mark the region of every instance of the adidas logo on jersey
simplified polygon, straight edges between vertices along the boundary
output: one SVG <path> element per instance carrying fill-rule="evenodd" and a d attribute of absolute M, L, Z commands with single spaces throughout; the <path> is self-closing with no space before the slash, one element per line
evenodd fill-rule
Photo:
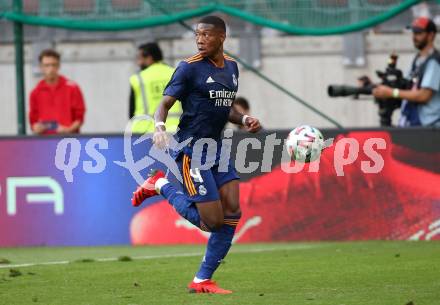
<path fill-rule="evenodd" d="M 215 82 L 210 75 L 206 81 L 206 83 L 214 83 Z"/>

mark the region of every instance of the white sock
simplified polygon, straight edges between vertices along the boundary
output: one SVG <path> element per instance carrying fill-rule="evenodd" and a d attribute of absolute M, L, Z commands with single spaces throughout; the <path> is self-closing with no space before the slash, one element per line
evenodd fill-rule
<path fill-rule="evenodd" d="M 196 283 L 200 283 L 207 280 L 208 279 L 200 279 L 196 277 L 194 277 L 193 282 Z"/>
<path fill-rule="evenodd" d="M 158 193 L 160 193 L 161 188 L 166 184 L 170 182 L 165 178 L 160 178 L 156 181 L 155 186 L 155 188 Z"/>

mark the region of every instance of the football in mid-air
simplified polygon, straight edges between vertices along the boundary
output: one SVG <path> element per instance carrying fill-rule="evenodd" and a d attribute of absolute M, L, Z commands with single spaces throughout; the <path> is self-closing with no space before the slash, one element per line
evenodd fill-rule
<path fill-rule="evenodd" d="M 306 125 L 301 125 L 292 130 L 289 134 L 286 140 L 286 147 L 291 159 L 297 161 L 306 163 L 314 161 L 320 158 L 321 152 L 324 148 L 324 138 L 321 132 L 317 128 Z"/>

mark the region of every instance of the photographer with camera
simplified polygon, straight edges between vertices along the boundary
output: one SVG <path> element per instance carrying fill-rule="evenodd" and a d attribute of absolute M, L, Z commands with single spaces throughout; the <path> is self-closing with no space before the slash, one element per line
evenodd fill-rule
<path fill-rule="evenodd" d="M 328 95 L 331 97 L 341 97 L 352 96 L 356 99 L 360 99 L 360 95 L 372 95 L 374 90 L 377 86 L 381 86 L 383 88 L 387 88 L 408 89 L 412 87 L 412 81 L 404 78 L 401 70 L 397 68 L 398 54 L 392 53 L 389 58 L 385 71 L 376 70 L 376 74 L 381 80 L 380 85 L 373 83 L 369 77 L 365 75 L 358 78 L 358 86 L 340 85 L 329 85 L 327 89 Z M 396 109 L 400 109 L 402 102 L 401 98 L 390 97 L 381 98 L 375 97 L 374 99 L 375 103 L 378 107 L 378 113 L 380 120 L 380 125 L 384 127 L 392 126 L 392 114 Z"/>
<path fill-rule="evenodd" d="M 375 98 L 384 100 L 391 99 L 402 99 L 401 113 L 401 117 L 399 121 L 399 126 L 433 126 L 440 127 L 440 54 L 434 47 L 434 41 L 437 30 L 435 24 L 432 20 L 425 17 L 421 17 L 414 20 L 410 28 L 412 29 L 414 46 L 419 50 L 412 63 L 408 78 L 412 80 L 412 84 L 411 89 L 399 89 L 384 85 L 379 85 L 374 88 L 372 92 Z"/>

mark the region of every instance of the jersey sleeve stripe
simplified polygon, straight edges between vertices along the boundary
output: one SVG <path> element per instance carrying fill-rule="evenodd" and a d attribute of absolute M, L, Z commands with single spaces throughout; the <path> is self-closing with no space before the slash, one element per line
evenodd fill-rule
<path fill-rule="evenodd" d="M 188 60 L 193 58 L 201 56 L 201 54 L 199 53 L 198 53 L 194 54 L 194 55 L 189 57 L 188 59 L 187 57 Z"/>
<path fill-rule="evenodd" d="M 186 60 L 190 60 L 196 57 L 200 56 L 200 54 L 196 54 L 192 56 L 185 59 Z"/>
<path fill-rule="evenodd" d="M 184 61 L 189 62 L 195 60 L 202 59 L 202 56 L 199 54 L 197 54 L 195 55 L 184 60 Z"/>
<path fill-rule="evenodd" d="M 230 61 L 232 61 L 236 62 L 237 61 L 233 58 L 225 54 L 224 53 L 224 58 Z"/>
<path fill-rule="evenodd" d="M 203 60 L 203 58 L 198 58 L 196 59 L 192 59 L 194 60 L 187 61 L 187 63 L 191 63 L 196 62 Z"/>

